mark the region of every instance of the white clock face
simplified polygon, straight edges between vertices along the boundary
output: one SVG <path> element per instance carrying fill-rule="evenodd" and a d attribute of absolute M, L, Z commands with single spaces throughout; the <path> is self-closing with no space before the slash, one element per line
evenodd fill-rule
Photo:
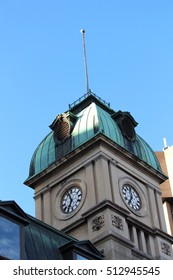
<path fill-rule="evenodd" d="M 122 190 L 123 196 L 126 202 L 133 210 L 137 211 L 141 209 L 141 200 L 139 195 L 136 190 L 132 187 L 129 185 L 127 184 L 123 186 Z"/>
<path fill-rule="evenodd" d="M 71 188 L 67 190 L 62 199 L 61 206 L 64 213 L 70 213 L 74 211 L 79 205 L 81 201 L 82 197 L 82 192 L 80 188 L 78 187 L 71 187 Z"/>

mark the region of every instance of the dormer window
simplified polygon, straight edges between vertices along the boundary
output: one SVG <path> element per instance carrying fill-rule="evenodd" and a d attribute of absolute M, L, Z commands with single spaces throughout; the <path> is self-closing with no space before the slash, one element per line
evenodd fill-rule
<path fill-rule="evenodd" d="M 76 120 L 76 116 L 70 112 L 62 114 L 60 114 L 58 115 L 50 126 L 50 127 L 54 132 L 54 139 L 57 144 L 62 143 L 68 138 L 69 138 L 72 130 L 74 126 L 74 124 Z"/>
<path fill-rule="evenodd" d="M 0 254 L 1 258 L 8 259 L 19 260 L 20 258 L 20 225 L 0 215 Z"/>
<path fill-rule="evenodd" d="M 117 123 L 123 135 L 124 136 L 130 141 L 135 141 L 136 139 L 135 127 L 136 127 L 138 123 L 136 122 L 129 112 L 125 112 L 119 111 L 118 112 L 112 115 L 112 117 Z"/>

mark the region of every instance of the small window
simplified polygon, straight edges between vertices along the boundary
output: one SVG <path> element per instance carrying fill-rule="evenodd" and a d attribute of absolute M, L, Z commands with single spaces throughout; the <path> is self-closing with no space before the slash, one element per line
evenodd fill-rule
<path fill-rule="evenodd" d="M 0 217 L 0 256 L 5 259 L 5 258 L 8 259 L 19 260 L 20 258 L 20 225 L 9 220 L 1 216 Z"/>
<path fill-rule="evenodd" d="M 133 226 L 130 224 L 128 224 L 129 236 L 131 241 L 134 242 L 134 237 L 133 230 Z"/>
<path fill-rule="evenodd" d="M 170 206 L 172 218 L 173 221 L 173 203 L 170 203 Z"/>
<path fill-rule="evenodd" d="M 141 231 L 138 229 L 136 229 L 137 237 L 139 250 L 143 250 L 142 242 Z"/>
<path fill-rule="evenodd" d="M 89 259 L 79 254 L 76 254 L 75 259 L 78 260 L 87 260 Z"/>

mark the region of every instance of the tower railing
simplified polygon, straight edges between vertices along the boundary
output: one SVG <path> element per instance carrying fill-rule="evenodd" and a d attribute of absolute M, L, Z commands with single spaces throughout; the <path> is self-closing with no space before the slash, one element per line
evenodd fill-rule
<path fill-rule="evenodd" d="M 87 97 L 91 95 L 95 97 L 96 98 L 105 105 L 109 107 L 110 107 L 110 103 L 107 102 L 97 95 L 90 90 L 88 92 L 81 97 L 77 99 L 77 100 L 70 104 L 69 105 L 69 109 L 70 109 L 78 104 L 82 101 L 86 99 Z"/>

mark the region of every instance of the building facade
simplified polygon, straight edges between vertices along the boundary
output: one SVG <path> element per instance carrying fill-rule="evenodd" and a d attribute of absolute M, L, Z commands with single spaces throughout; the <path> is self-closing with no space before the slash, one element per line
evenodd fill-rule
<path fill-rule="evenodd" d="M 61 231 L 79 240 L 90 240 L 104 255 L 106 259 L 173 259 L 172 250 L 173 237 L 167 233 L 166 225 L 163 210 L 160 185 L 168 178 L 162 172 L 158 159 L 151 148 L 136 132 L 137 123 L 129 112 L 115 111 L 104 101 L 90 92 L 69 106 L 69 110 L 57 116 L 50 126 L 51 131 L 42 141 L 36 149 L 31 160 L 29 176 L 24 183 L 35 190 L 35 197 L 36 217 L 42 221 Z"/>
<path fill-rule="evenodd" d="M 173 170 L 173 146 L 168 147 L 166 144 L 163 150 L 164 151 L 156 152 L 156 155 L 159 161 L 163 171 L 168 177 L 160 186 L 161 187 L 163 203 L 164 213 L 166 221 L 167 231 L 169 234 L 173 236 Z"/>

